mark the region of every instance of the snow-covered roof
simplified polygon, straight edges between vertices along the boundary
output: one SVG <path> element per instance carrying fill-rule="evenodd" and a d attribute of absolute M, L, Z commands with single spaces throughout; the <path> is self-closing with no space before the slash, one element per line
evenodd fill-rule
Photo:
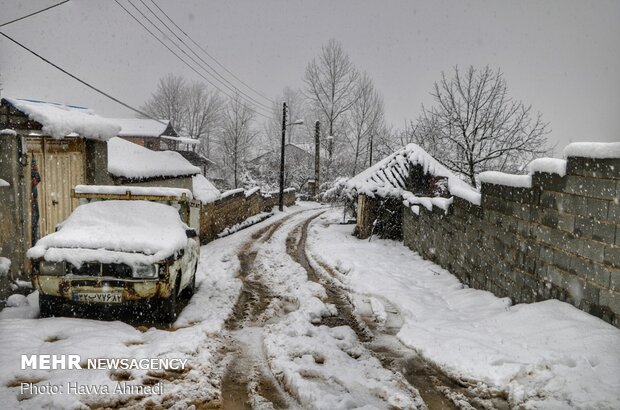
<path fill-rule="evenodd" d="M 579 157 L 605 159 L 606 158 L 620 158 L 620 142 L 608 143 L 580 142 L 572 143 L 565 147 L 563 153 L 564 157 Z"/>
<path fill-rule="evenodd" d="M 6 181 L 0 178 L 0 187 L 7 187 L 11 185 Z"/>
<path fill-rule="evenodd" d="M 169 120 L 158 120 L 138 118 L 115 118 L 111 120 L 120 125 L 121 129 L 117 136 L 128 137 L 134 136 L 139 137 L 159 137 L 165 132 L 169 124 Z"/>
<path fill-rule="evenodd" d="M 169 257 L 178 250 L 186 247 L 188 241 L 185 230 L 189 228 L 182 222 L 176 209 L 172 206 L 146 201 L 109 200 L 90 203 L 78 206 L 62 224 L 59 230 L 42 238 L 26 253 L 29 258 L 43 258 L 49 261 L 57 261 L 66 260 L 77 266 L 85 262 L 96 261 L 107 263 L 152 264 Z"/>
<path fill-rule="evenodd" d="M 409 174 L 411 167 L 417 165 L 422 166 L 424 172 L 434 176 L 446 177 L 448 181 L 448 188 L 451 194 L 462 198 L 474 203 L 480 204 L 480 193 L 463 181 L 416 144 L 410 144 L 400 149 L 347 181 L 346 188 L 351 192 L 372 196 L 386 197 L 390 196 L 401 197 L 406 188 L 405 181 Z"/>
<path fill-rule="evenodd" d="M 221 192 L 206 178 L 204 176 L 199 174 L 200 175 L 196 175 L 192 178 L 193 184 L 193 192 L 196 199 L 200 201 L 204 204 L 213 202 L 221 197 Z"/>
<path fill-rule="evenodd" d="M 104 118 L 96 114 L 91 110 L 86 108 L 47 102 L 29 100 L 6 98 L 2 99 L 29 117 L 30 120 L 35 121 L 41 124 L 43 132 L 55 138 L 62 138 L 70 134 L 74 133 L 85 138 L 92 139 L 107 140 L 117 135 L 120 130 L 120 126 L 112 120 Z"/>
<path fill-rule="evenodd" d="M 114 176 L 135 179 L 142 179 L 162 177 L 174 177 L 195 175 L 200 173 L 200 169 L 190 163 L 177 152 L 169 151 L 154 151 L 117 137 L 108 140 L 108 171 Z"/>
<path fill-rule="evenodd" d="M 190 138 L 186 137 L 176 137 L 172 136 L 162 135 L 161 138 L 163 139 L 170 140 L 189 145 L 196 145 L 200 143 L 201 142 L 197 139 Z"/>
<path fill-rule="evenodd" d="M 115 195 L 125 195 L 128 193 L 134 196 L 146 196 L 169 197 L 178 199 L 182 199 L 185 195 L 186 200 L 193 200 L 193 193 L 189 189 L 166 187 L 145 187 L 135 186 L 113 185 L 77 185 L 74 190 L 76 194 L 92 194 Z"/>

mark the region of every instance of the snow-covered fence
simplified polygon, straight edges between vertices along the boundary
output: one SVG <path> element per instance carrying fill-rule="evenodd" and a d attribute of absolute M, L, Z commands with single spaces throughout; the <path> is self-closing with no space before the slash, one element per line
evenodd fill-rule
<path fill-rule="evenodd" d="M 620 328 L 620 143 L 582 146 L 572 143 L 565 151 L 566 160 L 543 160 L 532 164 L 530 176 L 513 176 L 497 173 L 482 175 L 481 204 L 455 196 L 447 212 L 439 207 L 405 206 L 403 217 L 403 238 L 407 246 L 449 270 L 471 287 L 488 290 L 499 296 L 509 296 L 515 303 L 538 301 L 554 298 L 572 303 L 582 309 Z"/>
<path fill-rule="evenodd" d="M 200 239 L 203 244 L 217 238 L 218 234 L 231 227 L 241 223 L 245 220 L 264 211 L 269 211 L 278 204 L 278 193 L 264 194 L 257 190 L 244 191 L 242 189 L 229 191 L 222 193 L 220 197 L 214 201 L 202 204 L 200 212 Z M 284 205 L 289 206 L 294 205 L 296 199 L 294 190 L 286 190 L 284 194 Z"/>

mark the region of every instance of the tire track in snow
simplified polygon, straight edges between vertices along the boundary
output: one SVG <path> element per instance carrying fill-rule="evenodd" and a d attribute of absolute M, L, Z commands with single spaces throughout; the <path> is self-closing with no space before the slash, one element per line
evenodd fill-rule
<path fill-rule="evenodd" d="M 243 287 L 232 314 L 224 325 L 230 336 L 229 342 L 234 346 L 227 348 L 230 352 L 229 363 L 222 378 L 221 385 L 222 408 L 231 409 L 247 409 L 255 407 L 268 408 L 289 408 L 297 404 L 282 388 L 270 372 L 263 349 L 263 336 L 261 327 L 267 319 L 264 314 L 274 296 L 261 280 L 260 273 L 255 270 L 254 265 L 259 247 L 271 239 L 274 234 L 280 227 L 302 211 L 298 211 L 266 227 L 252 235 L 252 239 L 245 244 L 238 255 L 240 263 L 239 275 L 243 281 Z"/>
<path fill-rule="evenodd" d="M 396 336 L 404 324 L 397 307 L 383 297 L 373 295 L 383 306 L 386 315 L 384 323 L 378 323 L 371 306 L 359 315 L 355 312 L 360 308 L 346 295 L 351 292 L 344 286 L 341 280 L 345 275 L 334 268 L 313 257 L 305 247 L 309 225 L 314 221 L 308 219 L 302 230 L 297 255 L 304 267 L 309 267 L 309 278 L 318 278 L 317 282 L 323 285 L 330 294 L 338 295 L 337 300 L 346 302 L 345 315 L 363 322 L 359 326 L 366 329 L 371 335 L 369 340 L 363 340 L 365 345 L 381 362 L 385 368 L 401 373 L 410 384 L 416 387 L 429 409 L 459 409 L 464 410 L 475 409 L 486 410 L 495 409 L 504 410 L 510 408 L 505 397 L 476 391 L 476 387 L 452 378 L 432 363 L 426 361 L 414 350 L 404 345 Z"/>

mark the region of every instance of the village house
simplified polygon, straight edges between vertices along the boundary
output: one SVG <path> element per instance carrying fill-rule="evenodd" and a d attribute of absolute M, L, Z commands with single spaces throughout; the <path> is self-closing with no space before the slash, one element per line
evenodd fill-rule
<path fill-rule="evenodd" d="M 169 120 L 159 120 L 139 118 L 115 118 L 111 120 L 120 125 L 121 129 L 118 135 L 119 137 L 136 144 L 152 150 L 176 150 L 178 147 L 178 135 Z"/>
<path fill-rule="evenodd" d="M 167 133 L 176 134 L 171 127 L 152 120 L 120 121 L 126 128 L 124 134 L 118 120 L 103 118 L 86 108 L 39 101 L 3 98 L 0 107 L 0 177 L 4 182 L 0 188 L 0 256 L 11 261 L 10 270 L 6 276 L 9 280 L 24 277 L 29 271 L 28 261 L 24 257 L 25 251 L 40 238 L 54 231 L 57 224 L 65 220 L 78 204 L 78 200 L 72 197 L 72 190 L 78 185 L 117 185 L 150 186 L 193 189 L 192 177 L 201 173 L 201 169 L 189 163 L 181 154 L 171 151 L 155 151 L 145 148 L 159 137 L 161 149 Z M 115 136 L 123 133 L 131 142 Z"/>
<path fill-rule="evenodd" d="M 93 111 L 85 108 L 38 101 L 3 98 L 0 103 L 0 178 L 9 184 L 0 189 L 0 256 L 7 258 L 12 262 L 8 275 L 3 277 L 0 289 L 7 289 L 5 281 L 23 276 L 28 270 L 25 252 L 39 238 L 54 231 L 56 225 L 64 220 L 78 204 L 77 200 L 71 198 L 71 189 L 78 184 L 106 184 L 109 179 L 107 171 L 107 140 L 119 133 L 120 127 L 112 121 L 96 115 Z"/>
<path fill-rule="evenodd" d="M 299 146 L 299 144 L 287 143 L 285 146 L 285 161 L 284 186 L 289 187 L 294 187 L 299 193 L 313 193 L 314 165 L 315 160 L 314 153 Z M 278 187 L 280 163 L 280 148 L 278 148 L 258 156 L 248 161 L 246 165 L 249 171 L 251 177 L 273 189 Z"/>

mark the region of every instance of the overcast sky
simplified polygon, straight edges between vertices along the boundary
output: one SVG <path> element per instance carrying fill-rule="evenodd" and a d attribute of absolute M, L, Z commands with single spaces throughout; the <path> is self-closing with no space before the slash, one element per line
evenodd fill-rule
<path fill-rule="evenodd" d="M 541 112 L 551 128 L 550 142 L 557 145 L 556 155 L 570 141 L 620 141 L 620 1 L 488 1 L 187 1 L 155 0 L 169 16 L 234 74 L 271 99 L 280 95 L 284 86 L 299 87 L 307 64 L 331 37 L 340 41 L 357 67 L 368 72 L 384 96 L 387 119 L 397 127 L 419 115 L 421 103 L 431 104 L 430 90 L 443 71 L 451 71 L 453 66 L 489 66 L 503 70 L 511 95 Z M 149 97 L 160 77 L 171 72 L 195 79 L 201 79 L 147 33 L 112 0 L 73 0 L 67 4 L 0 29 L 67 70 L 137 108 Z M 0 68 L 4 96 L 45 100 L 91 107 L 104 116 L 132 117 L 133 113 L 99 95 L 30 55 L 5 39 L 0 37 Z M 52 0 L 0 0 L 1 23 L 53 4 Z M 130 9 L 128 0 L 118 0 Z"/>

